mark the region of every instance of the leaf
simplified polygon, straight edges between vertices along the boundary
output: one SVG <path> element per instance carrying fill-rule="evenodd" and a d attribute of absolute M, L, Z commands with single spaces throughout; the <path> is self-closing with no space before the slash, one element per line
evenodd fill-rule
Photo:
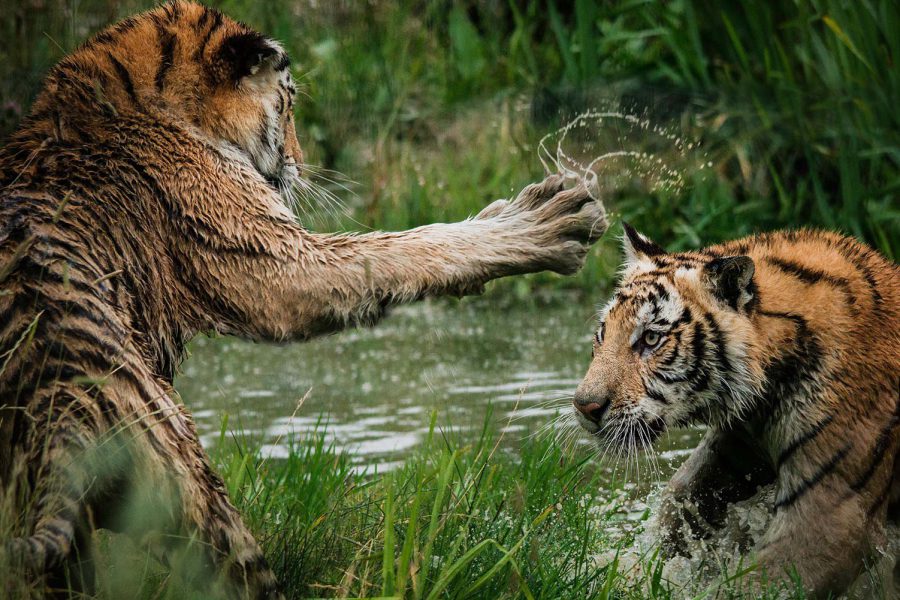
<path fill-rule="evenodd" d="M 869 71 L 874 73 L 873 67 L 869 64 L 849 37 L 843 30 L 836 21 L 829 16 L 826 15 L 822 17 L 823 22 L 831 29 L 842 43 L 867 67 Z"/>

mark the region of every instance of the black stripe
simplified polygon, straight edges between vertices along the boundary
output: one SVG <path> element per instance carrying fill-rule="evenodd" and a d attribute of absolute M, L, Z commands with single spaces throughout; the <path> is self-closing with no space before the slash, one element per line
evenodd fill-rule
<path fill-rule="evenodd" d="M 71 440 L 81 441 L 84 433 L 89 433 L 95 436 L 100 432 L 97 416 L 90 410 L 90 406 L 76 400 L 72 396 L 67 394 L 61 397 L 57 392 L 43 395 L 38 402 L 28 408 L 36 418 L 41 419 L 48 425 L 52 424 L 54 430 L 53 439 L 54 444 L 78 445 Z M 78 429 L 77 433 L 70 428 L 59 431 L 59 423 L 77 423 Z"/>
<path fill-rule="evenodd" d="M 41 526 L 41 530 L 49 533 L 65 543 L 70 543 L 74 537 L 72 532 L 63 530 L 59 525 L 51 521 L 52 522 L 46 522 Z"/>
<path fill-rule="evenodd" d="M 759 314 L 764 316 L 786 320 L 790 320 L 796 324 L 798 328 L 807 329 L 807 322 L 805 318 L 800 315 L 793 313 L 789 313 L 777 311 L 760 310 Z"/>
<path fill-rule="evenodd" d="M 98 33 L 92 38 L 88 41 L 85 47 L 95 44 L 103 45 L 111 42 L 115 39 L 115 35 L 117 32 L 113 29 L 108 29 Z"/>
<path fill-rule="evenodd" d="M 164 5 L 163 9 L 170 21 L 175 22 L 180 16 L 180 12 L 181 6 L 176 2 L 171 2 Z"/>
<path fill-rule="evenodd" d="M 32 375 L 30 385 L 22 388 L 24 390 L 29 390 L 33 392 L 38 388 L 54 382 L 67 383 L 79 378 L 83 378 L 87 376 L 83 369 L 79 368 L 67 363 L 47 362 L 39 371 L 29 371 Z"/>
<path fill-rule="evenodd" d="M 848 286 L 848 281 L 846 278 L 838 277 L 831 275 L 819 270 L 806 267 L 795 262 L 780 258 L 774 257 L 766 257 L 766 262 L 810 285 L 816 284 L 824 281 L 836 286 Z"/>
<path fill-rule="evenodd" d="M 58 285 L 66 289 L 70 289 L 78 291 L 82 293 L 100 297 L 99 289 L 70 275 L 76 275 L 77 271 L 71 272 L 68 279 L 61 274 L 54 271 L 49 267 L 35 262 L 29 257 L 25 257 L 19 264 L 19 272 L 26 276 L 34 282 L 43 283 L 50 283 Z"/>
<path fill-rule="evenodd" d="M 101 376 L 107 375 L 118 366 L 115 362 L 96 349 L 85 348 L 75 349 L 63 340 L 56 339 L 45 345 L 45 356 L 54 358 L 77 366 L 83 371 L 86 367 L 91 369 Z"/>
<path fill-rule="evenodd" d="M 679 383 L 684 382 L 689 380 L 691 378 L 686 374 L 670 374 L 663 372 L 658 372 L 657 375 L 662 381 L 669 384 L 674 383 Z"/>
<path fill-rule="evenodd" d="M 654 281 L 661 277 L 666 277 L 672 274 L 672 269 L 661 269 L 657 268 L 652 270 L 642 272 L 632 279 L 630 285 L 637 284 L 649 281 Z"/>
<path fill-rule="evenodd" d="M 114 31 L 120 34 L 126 33 L 134 28 L 138 25 L 139 21 L 137 17 L 132 16 L 125 19 L 121 21 L 113 27 Z"/>
<path fill-rule="evenodd" d="M 166 75 L 173 65 L 174 59 L 174 52 L 176 40 L 176 36 L 168 31 L 160 30 L 159 35 L 160 50 L 159 51 L 161 56 L 160 63 L 155 76 L 155 84 L 157 91 L 161 92 L 163 89 Z"/>
<path fill-rule="evenodd" d="M 894 430 L 900 422 L 900 397 L 898 400 L 890 420 L 881 430 L 871 453 L 872 459 L 867 469 L 857 480 L 851 487 L 854 491 L 859 492 L 865 487 L 878 468 L 882 463 L 891 440 L 892 434 Z"/>
<path fill-rule="evenodd" d="M 852 238 L 845 237 L 840 240 L 839 247 L 843 255 L 855 268 L 861 272 L 870 290 L 870 295 L 873 305 L 873 312 L 880 314 L 883 309 L 883 298 L 879 290 L 878 283 L 871 268 L 867 261 L 873 259 L 873 255 L 877 257 L 872 251 L 861 245 Z"/>
<path fill-rule="evenodd" d="M 765 385 L 763 394 L 766 399 L 778 402 L 789 399 L 801 390 L 804 383 L 815 375 L 820 368 L 822 354 L 821 345 L 817 337 L 809 327 L 806 319 L 798 314 L 760 310 L 758 315 L 790 321 L 797 327 L 793 339 L 793 346 L 786 348 L 780 357 L 765 367 Z"/>
<path fill-rule="evenodd" d="M 88 308 L 92 300 L 83 298 L 76 302 L 67 302 L 63 307 L 59 308 L 53 306 L 48 308 L 52 314 L 62 319 L 69 317 L 83 319 L 94 325 L 102 331 L 108 332 L 117 338 L 125 338 L 125 333 L 122 327 L 117 323 L 112 321 L 104 314 L 103 307 L 95 306 Z"/>
<path fill-rule="evenodd" d="M 661 403 L 666 404 L 670 404 L 670 402 L 665 396 L 658 392 L 646 386 L 645 383 L 645 392 L 648 397 Z"/>
<path fill-rule="evenodd" d="M 112 64 L 126 92 L 134 104 L 138 106 L 139 102 L 134 86 L 133 81 L 126 67 L 115 57 L 110 53 L 108 53 L 108 57 Z"/>
<path fill-rule="evenodd" d="M 210 17 L 211 13 L 210 9 L 203 5 L 203 11 L 198 19 L 197 23 L 195 25 L 195 30 L 199 32 L 205 27 Z"/>
<path fill-rule="evenodd" d="M 731 248 L 731 252 L 736 255 L 746 255 L 749 249 L 749 245 L 748 245 L 747 241 L 740 241 L 735 245 Z"/>
<path fill-rule="evenodd" d="M 692 341 L 692 349 L 695 362 L 691 369 L 687 374 L 687 378 L 691 383 L 690 390 L 695 393 L 703 391 L 708 388 L 709 380 L 709 375 L 703 363 L 706 361 L 706 352 L 705 348 L 706 338 L 700 322 L 696 322 L 694 326 L 694 337 Z"/>
<path fill-rule="evenodd" d="M 806 267 L 795 262 L 780 258 L 774 257 L 766 257 L 765 261 L 786 273 L 793 276 L 802 282 L 809 285 L 813 285 L 824 282 L 839 289 L 846 297 L 846 302 L 852 313 L 858 314 L 858 308 L 856 305 L 856 299 L 850 287 L 849 281 L 845 278 L 832 275 L 819 270 Z"/>
<path fill-rule="evenodd" d="M 829 461 L 824 464 L 815 472 L 811 478 L 805 480 L 792 492 L 784 497 L 780 494 L 774 505 L 776 510 L 780 508 L 789 506 L 795 502 L 832 472 L 841 461 L 846 457 L 849 452 L 852 444 L 849 442 L 835 453 Z"/>
<path fill-rule="evenodd" d="M 114 360 L 121 356 L 124 351 L 120 345 L 102 340 L 93 333 L 83 329 L 79 328 L 64 327 L 59 329 L 59 333 L 62 338 L 77 340 L 87 345 L 96 347 Z"/>
<path fill-rule="evenodd" d="M 672 350 L 671 354 L 661 360 L 659 364 L 661 366 L 671 366 L 676 361 L 680 354 L 681 335 L 683 331 L 677 330 L 672 333 Z"/>
<path fill-rule="evenodd" d="M 699 258 L 685 255 L 663 255 L 653 257 L 653 261 L 661 267 L 665 267 L 665 270 L 669 272 L 676 270 L 679 268 L 691 269 L 703 266 L 705 261 Z"/>
<path fill-rule="evenodd" d="M 208 12 L 212 13 L 213 17 L 213 22 L 209 29 L 202 40 L 194 54 L 194 59 L 199 62 L 203 57 L 206 48 L 213 34 L 222 26 L 223 19 L 223 15 L 219 10 L 206 8 Z"/>
<path fill-rule="evenodd" d="M 664 303 L 670 299 L 668 292 L 659 282 L 653 282 L 652 287 L 660 301 Z"/>
<path fill-rule="evenodd" d="M 693 318 L 690 310 L 686 305 L 682 312 L 682 313 L 676 321 L 672 325 L 673 329 L 681 325 L 687 324 L 691 323 Z"/>
<path fill-rule="evenodd" d="M 797 451 L 804 445 L 816 437 L 834 420 L 834 414 L 830 414 L 806 432 L 797 438 L 782 450 L 777 460 L 777 467 L 779 468 Z"/>
<path fill-rule="evenodd" d="M 727 373 L 731 371 L 731 367 L 730 360 L 727 355 L 727 346 L 723 331 L 720 327 L 712 314 L 708 312 L 704 315 L 707 327 L 710 329 L 715 348 L 716 358 L 723 373 Z"/>
<path fill-rule="evenodd" d="M 694 336 L 690 343 L 692 354 L 693 362 L 690 368 L 686 373 L 678 374 L 671 374 L 661 371 L 657 372 L 657 377 L 666 383 L 672 383 L 691 382 L 692 391 L 696 392 L 705 389 L 708 384 L 708 377 L 703 366 L 705 359 L 705 335 L 699 322 L 694 323 Z"/>

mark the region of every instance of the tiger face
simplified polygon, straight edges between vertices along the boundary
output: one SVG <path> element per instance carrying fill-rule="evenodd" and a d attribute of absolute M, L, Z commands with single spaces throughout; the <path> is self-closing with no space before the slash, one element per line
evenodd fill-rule
<path fill-rule="evenodd" d="M 221 34 L 221 44 L 213 50 L 208 50 L 206 60 L 208 97 L 196 119 L 199 124 L 214 140 L 227 149 L 236 149 L 247 157 L 267 181 L 283 193 L 298 182 L 303 156 L 296 132 L 293 109 L 296 92 L 290 69 L 290 60 L 279 44 L 252 30 L 247 30 L 237 23 L 232 23 L 233 32 Z"/>
<path fill-rule="evenodd" d="M 747 256 L 725 257 L 696 253 L 669 254 L 625 223 L 624 247 L 626 258 L 621 283 L 611 299 L 599 313 L 599 327 L 593 339 L 593 355 L 590 367 L 574 396 L 575 416 L 585 430 L 618 450 L 650 446 L 666 429 L 701 422 L 709 424 L 726 423 L 749 409 L 759 388 L 762 372 L 750 317 L 755 303 L 754 264 Z"/>
<path fill-rule="evenodd" d="M 285 197 L 299 181 L 303 158 L 294 123 L 293 107 L 296 91 L 287 54 L 278 43 L 215 10 L 198 4 L 176 0 L 103 30 L 60 63 L 49 75 L 45 108 L 40 97 L 33 110 L 60 112 L 55 136 L 83 143 L 85 138 L 100 130 L 90 119 L 137 117 L 177 127 L 181 135 L 189 134 L 216 148 L 223 156 L 240 161 L 258 174 Z M 60 105 L 59 98 L 68 93 L 77 112 Z M 82 108 L 85 100 L 98 103 L 97 111 Z"/>

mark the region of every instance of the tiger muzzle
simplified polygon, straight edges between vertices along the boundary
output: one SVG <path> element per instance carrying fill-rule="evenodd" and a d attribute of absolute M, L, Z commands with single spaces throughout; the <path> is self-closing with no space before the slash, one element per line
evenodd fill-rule
<path fill-rule="evenodd" d="M 584 394 L 580 388 L 576 392 L 573 401 L 573 405 L 581 414 L 594 423 L 599 424 L 610 407 L 611 403 L 608 397 L 599 398 L 590 394 Z"/>

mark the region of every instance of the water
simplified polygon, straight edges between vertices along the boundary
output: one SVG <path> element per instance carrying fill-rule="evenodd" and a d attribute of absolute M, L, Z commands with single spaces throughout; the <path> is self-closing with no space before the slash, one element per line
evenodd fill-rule
<path fill-rule="evenodd" d="M 618 109 L 613 103 L 605 108 L 598 108 L 581 113 L 558 130 L 546 134 L 538 144 L 538 157 L 547 172 L 560 171 L 574 179 L 584 181 L 588 189 L 598 191 L 597 200 L 636 185 L 645 193 L 682 193 L 686 187 L 685 175 L 699 173 L 710 169 L 712 165 L 698 140 L 686 135 L 679 126 L 656 123 L 646 116 Z"/>
<path fill-rule="evenodd" d="M 424 440 L 432 411 L 437 410 L 437 427 L 454 432 L 463 442 L 480 433 L 490 404 L 497 429 L 504 432 L 503 442 L 511 452 L 529 441 L 529 436 L 569 407 L 571 395 L 590 362 L 595 305 L 561 296 L 547 304 L 525 306 L 521 303 L 499 306 L 483 299 L 458 302 L 435 301 L 400 308 L 375 328 L 353 330 L 305 343 L 278 345 L 252 343 L 230 338 L 196 339 L 176 385 L 196 419 L 205 446 L 216 443 L 223 416 L 228 414 L 230 428 L 237 428 L 261 444 L 266 454 L 283 457 L 290 445 L 315 428 L 323 429 L 338 450 L 347 452 L 360 468 L 390 469 Z M 681 462 L 697 436 L 677 431 L 660 445 L 664 464 Z M 594 448 L 585 437 L 578 435 L 587 452 Z"/>

